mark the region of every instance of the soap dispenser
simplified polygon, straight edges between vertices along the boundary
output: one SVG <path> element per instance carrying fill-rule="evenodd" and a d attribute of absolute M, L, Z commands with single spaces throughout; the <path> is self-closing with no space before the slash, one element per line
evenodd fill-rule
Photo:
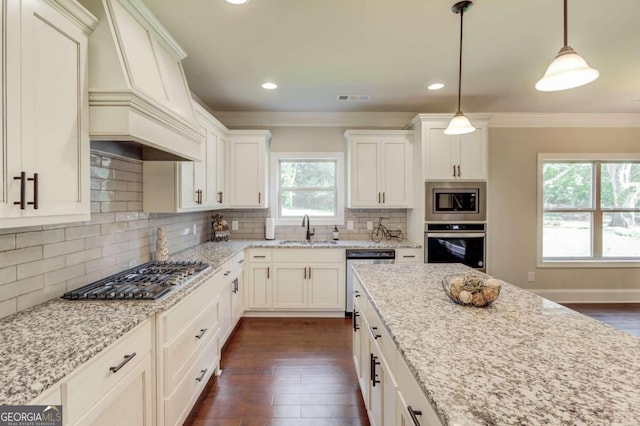
<path fill-rule="evenodd" d="M 337 225 L 335 225 L 334 228 L 332 235 L 333 240 L 339 240 L 339 232 L 337 228 Z"/>

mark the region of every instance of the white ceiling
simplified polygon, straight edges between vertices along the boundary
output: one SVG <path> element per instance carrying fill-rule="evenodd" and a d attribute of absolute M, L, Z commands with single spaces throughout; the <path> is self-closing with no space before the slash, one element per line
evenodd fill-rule
<path fill-rule="evenodd" d="M 219 111 L 351 111 L 451 113 L 456 110 L 459 16 L 451 12 L 452 0 L 252 0 L 241 6 L 228 4 L 223 0 L 144 0 L 148 6 L 187 52 L 184 67 L 191 88 L 211 109 Z M 562 45 L 562 0 L 476 0 L 474 6 L 464 17 L 464 42 L 462 108 L 466 113 L 489 112 L 564 112 L 623 113 L 640 112 L 640 0 L 569 0 L 569 44 L 600 72 L 600 78 L 589 85 L 567 91 L 546 93 L 535 91 L 534 85 Z M 370 102 L 337 102 L 337 95 L 371 95 Z M 440 91 L 427 91 L 427 85 L 438 80 L 447 85 Z M 280 87 L 272 92 L 260 88 L 264 81 L 275 81 Z"/>

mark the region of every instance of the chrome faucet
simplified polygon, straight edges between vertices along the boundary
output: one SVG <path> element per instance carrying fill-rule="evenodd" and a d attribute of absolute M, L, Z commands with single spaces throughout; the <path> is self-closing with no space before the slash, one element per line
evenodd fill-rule
<path fill-rule="evenodd" d="M 315 236 L 315 228 L 313 228 L 313 232 L 310 231 L 310 221 L 309 217 L 306 213 L 303 217 L 301 226 L 304 227 L 306 226 L 306 240 L 310 242 L 311 236 Z"/>

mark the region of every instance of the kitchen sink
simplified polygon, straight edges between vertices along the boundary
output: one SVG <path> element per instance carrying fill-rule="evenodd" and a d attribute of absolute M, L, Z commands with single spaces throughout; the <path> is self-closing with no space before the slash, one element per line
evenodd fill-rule
<path fill-rule="evenodd" d="M 330 240 L 315 240 L 311 241 L 303 240 L 284 240 L 280 241 L 281 246 L 282 245 L 336 245 L 338 241 Z"/>

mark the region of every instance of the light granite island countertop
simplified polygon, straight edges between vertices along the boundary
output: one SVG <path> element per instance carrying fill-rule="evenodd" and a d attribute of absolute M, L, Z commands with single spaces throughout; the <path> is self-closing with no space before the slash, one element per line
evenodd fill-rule
<path fill-rule="evenodd" d="M 28 403 L 148 318 L 157 313 L 166 311 L 197 289 L 222 267 L 223 263 L 245 248 L 257 247 L 288 248 L 418 248 L 422 246 L 406 241 L 402 242 L 374 243 L 370 241 L 358 241 L 318 242 L 311 244 L 304 242 L 290 241 L 283 244 L 280 240 L 231 240 L 227 242 L 207 242 L 171 256 L 170 260 L 200 260 L 208 263 L 212 266 L 188 284 L 183 285 L 159 300 L 139 301 L 70 301 L 57 298 L 1 319 L 0 324 L 0 404 L 15 405 Z"/>
<path fill-rule="evenodd" d="M 503 284 L 499 298 L 488 308 L 465 307 L 452 303 L 443 291 L 441 282 L 444 275 L 472 271 L 461 264 L 424 264 L 420 265 L 356 265 L 354 269 L 374 307 L 420 386 L 444 425 L 640 425 L 640 339 L 507 283 Z"/>

